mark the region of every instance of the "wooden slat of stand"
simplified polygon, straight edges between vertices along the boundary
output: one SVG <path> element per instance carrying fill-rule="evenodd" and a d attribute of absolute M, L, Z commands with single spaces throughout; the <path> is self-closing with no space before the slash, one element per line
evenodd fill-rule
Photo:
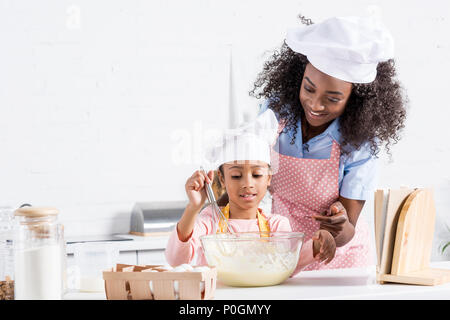
<path fill-rule="evenodd" d="M 442 283 L 450 282 L 450 270 L 440 269 L 436 269 L 428 268 L 428 269 L 412 272 L 410 272 L 406 275 L 398 275 L 384 274 L 379 276 L 379 279 L 385 282 L 391 282 L 407 284 L 424 285 L 431 285 L 429 286 L 444 284 Z"/>
<path fill-rule="evenodd" d="M 382 223 L 383 219 L 382 215 L 384 202 L 384 190 L 376 190 L 374 197 L 374 217 L 375 237 L 376 245 L 377 267 L 377 271 L 378 273 L 381 263 L 381 252 L 382 244 L 383 228 Z"/>
<path fill-rule="evenodd" d="M 382 236 L 384 237 L 381 255 L 380 274 L 389 274 L 391 271 L 392 260 L 394 248 L 395 238 L 397 227 L 398 220 L 402 209 L 402 207 L 408 197 L 414 190 L 410 188 L 402 188 L 395 190 L 389 190 L 388 195 L 387 202 L 388 200 L 385 222 L 384 234 Z"/>
<path fill-rule="evenodd" d="M 415 191 L 409 196 L 404 205 L 400 214 L 398 222 L 391 271 L 392 275 L 403 275 L 414 271 L 423 270 L 428 268 L 431 255 L 431 250 L 433 238 L 435 221 L 435 210 L 432 191 L 424 189 L 420 189 Z"/>
<path fill-rule="evenodd" d="M 429 266 L 434 231 L 435 217 L 435 208 L 432 189 L 418 189 L 410 194 L 403 205 L 398 219 L 393 256 L 390 274 L 381 273 L 376 277 L 381 281 L 422 285 L 437 285 L 450 281 L 450 270 L 438 269 L 430 269 Z"/>

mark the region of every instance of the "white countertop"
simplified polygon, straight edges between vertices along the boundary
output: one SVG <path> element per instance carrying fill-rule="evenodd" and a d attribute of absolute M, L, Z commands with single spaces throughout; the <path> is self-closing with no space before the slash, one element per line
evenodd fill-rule
<path fill-rule="evenodd" d="M 276 286 L 248 288 L 229 287 L 218 283 L 215 294 L 215 300 L 253 300 L 266 299 L 270 300 L 331 299 L 337 300 L 354 299 L 419 299 L 423 300 L 430 299 L 441 299 L 450 300 L 450 283 L 434 286 L 426 286 L 395 284 L 391 283 L 382 285 L 375 282 L 375 266 L 363 269 L 344 269 L 309 271 L 301 272 L 294 277 L 287 280 L 282 284 Z M 92 293 L 70 292 L 65 295 L 66 300 L 87 300 L 106 299 L 105 293 Z M 450 269 L 450 261 L 430 263 L 432 267 Z"/>
<path fill-rule="evenodd" d="M 133 240 L 119 241 L 101 241 L 107 243 L 114 243 L 119 251 L 125 251 L 148 250 L 165 250 L 169 236 L 170 235 L 158 236 L 140 236 L 129 234 L 114 234 L 114 236 L 120 237 Z M 74 243 L 66 244 L 66 254 L 73 254 L 73 249 Z"/>

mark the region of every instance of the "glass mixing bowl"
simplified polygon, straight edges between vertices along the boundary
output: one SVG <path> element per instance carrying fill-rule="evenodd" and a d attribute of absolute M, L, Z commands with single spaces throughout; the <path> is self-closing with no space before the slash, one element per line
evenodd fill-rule
<path fill-rule="evenodd" d="M 205 235 L 200 238 L 205 256 L 209 266 L 217 268 L 218 276 L 218 280 L 227 285 L 232 286 L 268 286 L 280 284 L 290 276 L 296 267 L 299 257 L 300 250 L 303 243 L 304 234 L 299 232 L 242 232 L 238 233 L 224 233 Z"/>

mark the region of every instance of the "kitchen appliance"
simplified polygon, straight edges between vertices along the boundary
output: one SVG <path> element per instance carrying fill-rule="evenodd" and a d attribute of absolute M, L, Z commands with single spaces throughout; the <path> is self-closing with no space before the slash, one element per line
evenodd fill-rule
<path fill-rule="evenodd" d="M 226 233 L 205 235 L 200 237 L 205 256 L 209 266 L 217 268 L 218 276 L 218 280 L 227 285 L 232 286 L 268 286 L 280 284 L 288 278 L 296 268 L 298 262 L 300 250 L 304 239 L 304 234 L 299 232 L 238 232 L 234 233 Z"/>
<path fill-rule="evenodd" d="M 181 217 L 187 205 L 187 201 L 169 201 L 165 202 L 137 202 L 132 209 L 130 225 L 130 234 L 142 236 L 155 236 L 168 235 L 174 228 Z"/>
<path fill-rule="evenodd" d="M 388 282 L 422 285 L 435 285 L 450 282 L 450 270 L 442 269 L 433 269 L 429 268 L 433 238 L 436 212 L 432 189 L 401 188 L 400 189 L 376 190 L 374 198 L 375 207 L 374 212 L 375 234 L 377 249 L 377 281 L 381 284 Z"/>
<path fill-rule="evenodd" d="M 132 241 L 133 239 L 125 237 L 121 235 L 110 234 L 108 235 L 87 235 L 81 236 L 67 237 L 66 239 L 66 243 L 69 244 L 79 243 L 94 242 L 106 242 L 127 241 Z"/>

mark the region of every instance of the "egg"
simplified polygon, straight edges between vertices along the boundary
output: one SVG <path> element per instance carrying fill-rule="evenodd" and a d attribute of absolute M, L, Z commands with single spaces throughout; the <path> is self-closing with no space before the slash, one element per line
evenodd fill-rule
<path fill-rule="evenodd" d="M 189 264 L 184 264 L 180 265 L 180 267 L 185 267 L 183 268 L 187 271 L 192 271 L 193 269 L 193 267 Z"/>
<path fill-rule="evenodd" d="M 174 268 L 172 266 L 168 265 L 164 265 L 159 267 L 158 268 L 164 271 L 170 271 Z"/>
<path fill-rule="evenodd" d="M 174 272 L 186 272 L 186 270 L 184 266 L 183 265 L 179 265 L 181 266 L 178 266 L 174 268 L 171 270 L 169 271 Z"/>

